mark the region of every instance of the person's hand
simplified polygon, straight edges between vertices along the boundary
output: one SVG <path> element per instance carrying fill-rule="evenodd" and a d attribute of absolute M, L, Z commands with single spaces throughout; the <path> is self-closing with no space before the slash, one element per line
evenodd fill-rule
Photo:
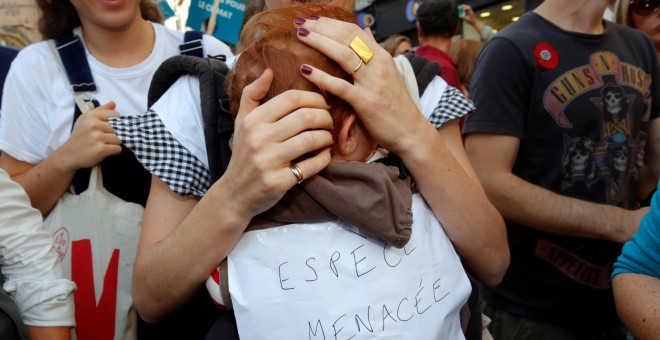
<path fill-rule="evenodd" d="M 228 190 L 236 213 L 243 217 L 252 217 L 272 207 L 298 180 L 290 168 L 294 160 L 316 151 L 314 155 L 297 163 L 305 179 L 311 177 L 326 167 L 330 161 L 329 147 L 333 142 L 330 131 L 333 126 L 332 118 L 327 110 L 329 107 L 322 95 L 312 92 L 292 90 L 283 93 L 260 105 L 261 99 L 267 94 L 273 78 L 272 70 L 267 69 L 258 79 L 244 88 L 238 114 L 236 118 L 232 157 L 227 170 L 219 182 L 222 182 L 222 190 Z"/>
<path fill-rule="evenodd" d="M 108 156 L 116 155 L 121 152 L 121 142 L 108 122 L 108 118 L 120 116 L 114 109 L 116 105 L 113 101 L 86 112 L 79 117 L 75 124 L 70 137 L 64 145 L 56 151 L 65 162 L 65 166 L 74 170 L 95 166 Z"/>
<path fill-rule="evenodd" d="M 353 74 L 353 84 L 332 76 L 310 65 L 302 65 L 301 72 L 311 82 L 343 99 L 352 106 L 369 131 L 383 147 L 401 156 L 418 142 L 420 132 L 425 126 L 432 128 L 420 113 L 416 105 L 410 96 L 390 54 L 377 43 L 368 29 L 364 31 L 354 24 L 323 17 L 317 20 L 307 20 L 298 26 L 298 36 L 301 41 L 318 50 L 336 62 L 346 71 Z M 357 36 L 373 51 L 374 55 L 370 61 L 359 66 L 362 60 L 348 45 Z"/>
<path fill-rule="evenodd" d="M 463 15 L 459 17 L 463 20 L 474 26 L 478 20 L 471 6 L 466 4 L 462 4 L 457 7 L 463 9 Z"/>
<path fill-rule="evenodd" d="M 481 34 L 485 27 L 484 23 L 479 20 L 476 16 L 471 6 L 466 4 L 462 4 L 458 6 L 458 7 L 463 9 L 464 13 L 464 15 L 459 17 L 463 20 L 472 26 Z"/>

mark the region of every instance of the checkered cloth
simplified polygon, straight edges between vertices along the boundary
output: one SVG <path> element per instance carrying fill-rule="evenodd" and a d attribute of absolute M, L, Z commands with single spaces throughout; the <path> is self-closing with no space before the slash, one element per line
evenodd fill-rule
<path fill-rule="evenodd" d="M 123 144 L 135 154 L 139 162 L 151 173 L 166 183 L 173 191 L 182 196 L 191 195 L 200 197 L 204 195 L 210 186 L 210 172 L 206 165 L 181 144 L 167 129 L 156 113 L 150 110 L 143 115 L 114 117 L 109 119 L 110 124 Z"/>
<path fill-rule="evenodd" d="M 450 86 L 447 86 L 437 106 L 433 111 L 428 120 L 437 128 L 449 121 L 460 118 L 475 110 L 476 108 L 474 104 L 463 96 L 462 92 L 455 88 Z"/>

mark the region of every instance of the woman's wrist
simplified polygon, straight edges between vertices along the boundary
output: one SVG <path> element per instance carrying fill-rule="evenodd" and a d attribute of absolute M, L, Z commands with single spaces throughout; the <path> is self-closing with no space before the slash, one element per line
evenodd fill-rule
<path fill-rule="evenodd" d="M 212 186 L 200 202 L 204 205 L 203 201 L 212 202 L 211 213 L 219 218 L 223 222 L 219 225 L 222 227 L 219 231 L 223 233 L 230 232 L 237 230 L 243 231 L 254 215 L 247 207 L 251 206 L 247 202 L 243 202 L 241 193 L 233 190 L 231 186 L 232 182 L 226 179 L 226 177 L 222 177 L 216 182 Z"/>
<path fill-rule="evenodd" d="M 401 158 L 408 169 L 414 173 L 414 169 L 423 168 L 439 153 L 438 146 L 444 145 L 439 135 L 431 124 L 425 120 L 418 125 L 416 129 L 411 129 L 416 132 L 407 137 L 403 136 L 400 140 L 400 146 L 395 153 Z"/>

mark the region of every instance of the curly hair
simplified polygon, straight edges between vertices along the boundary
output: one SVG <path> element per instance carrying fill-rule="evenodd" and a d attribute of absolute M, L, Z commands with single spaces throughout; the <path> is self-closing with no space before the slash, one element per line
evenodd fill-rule
<path fill-rule="evenodd" d="M 50 39 L 54 38 L 81 25 L 79 16 L 76 10 L 69 0 L 53 0 L 49 2 L 48 0 L 35 0 L 40 10 L 39 26 L 39 30 L 44 39 Z M 158 9 L 157 5 L 150 0 L 140 0 L 140 11 L 143 19 L 157 23 L 163 24 L 162 17 Z"/>
<path fill-rule="evenodd" d="M 254 16 L 247 22 L 242 31 L 239 44 L 245 47 L 232 70 L 228 75 L 226 83 L 230 98 L 230 109 L 235 116 L 237 114 L 243 88 L 258 78 L 268 67 L 274 72 L 274 79 L 269 91 L 262 101 L 263 103 L 288 90 L 293 89 L 315 92 L 324 95 L 331 104 L 330 112 L 334 121 L 334 135 L 336 136 L 338 128 L 352 110 L 351 106 L 337 97 L 320 89 L 301 75 L 299 70 L 302 63 L 312 65 L 333 76 L 341 78 L 352 83 L 352 77 L 334 61 L 315 49 L 299 41 L 297 37 L 297 32 L 293 24 L 295 18 L 308 18 L 312 16 L 324 16 L 348 22 L 355 23 L 355 16 L 351 13 L 338 7 L 329 5 L 307 5 L 299 7 L 284 8 L 262 12 Z"/>

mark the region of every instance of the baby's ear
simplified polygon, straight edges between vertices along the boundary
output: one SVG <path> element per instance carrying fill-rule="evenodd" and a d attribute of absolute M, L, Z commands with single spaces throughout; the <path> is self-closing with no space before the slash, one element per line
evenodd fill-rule
<path fill-rule="evenodd" d="M 345 158 L 349 157 L 354 153 L 358 146 L 359 142 L 355 136 L 357 127 L 356 113 L 352 113 L 347 115 L 347 116 L 342 123 L 338 132 L 337 148 L 337 152 L 338 158 Z"/>

